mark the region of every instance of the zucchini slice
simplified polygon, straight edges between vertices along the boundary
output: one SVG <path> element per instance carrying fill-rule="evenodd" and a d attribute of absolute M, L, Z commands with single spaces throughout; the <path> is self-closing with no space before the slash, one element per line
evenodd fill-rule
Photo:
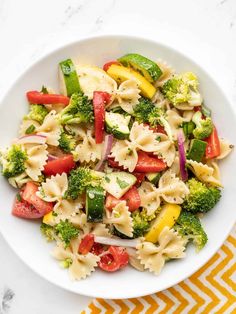
<path fill-rule="evenodd" d="M 122 172 L 113 172 L 105 175 L 103 182 L 103 186 L 106 191 L 115 197 L 119 199 L 120 198 L 135 184 L 136 180 L 137 180 L 135 176 L 129 173 L 120 171 Z"/>
<path fill-rule="evenodd" d="M 129 121 L 130 123 L 131 116 L 125 116 L 121 114 L 117 113 L 110 112 L 106 112 L 105 114 L 105 118 L 106 132 L 114 135 L 115 138 L 123 140 L 128 138 L 130 133 L 129 126 Z"/>
<path fill-rule="evenodd" d="M 153 97 L 156 92 L 156 88 L 144 77 L 139 73 L 130 68 L 127 68 L 123 66 L 115 64 L 112 64 L 107 71 L 107 74 L 111 76 L 114 80 L 120 83 L 127 80 L 135 80 L 137 83 L 142 95 L 150 99 Z"/>
<path fill-rule="evenodd" d="M 207 144 L 206 142 L 201 140 L 195 139 L 193 139 L 190 144 L 190 148 L 188 154 L 188 159 L 195 160 L 193 161 L 201 162 L 203 157 L 204 157 Z"/>
<path fill-rule="evenodd" d="M 105 199 L 105 192 L 103 188 L 101 187 L 93 187 L 91 186 L 86 189 L 86 205 L 85 205 L 87 217 L 87 222 L 102 222 L 103 220 L 104 205 Z"/>
<path fill-rule="evenodd" d="M 73 93 L 80 92 L 81 92 L 81 90 L 76 70 L 74 65 L 71 59 L 67 59 L 59 63 L 59 71 L 60 89 L 62 93 L 62 94 L 70 97 Z"/>
<path fill-rule="evenodd" d="M 132 68 L 141 74 L 151 83 L 152 83 L 157 80 L 162 75 L 162 71 L 161 70 L 157 64 L 151 60 L 141 55 L 133 53 L 129 54 L 127 54 L 117 60 L 126 67 L 130 67 Z"/>
<path fill-rule="evenodd" d="M 155 185 L 158 183 L 161 176 L 161 173 L 159 172 L 157 173 L 150 173 L 146 174 L 146 178 L 152 183 Z"/>

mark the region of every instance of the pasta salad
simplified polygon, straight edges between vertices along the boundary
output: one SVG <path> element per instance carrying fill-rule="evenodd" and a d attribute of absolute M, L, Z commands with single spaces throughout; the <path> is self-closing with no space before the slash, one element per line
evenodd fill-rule
<path fill-rule="evenodd" d="M 23 117 L 19 130 L 19 136 L 13 140 L 10 146 L 0 151 L 0 158 L 3 175 L 14 188 L 18 189 L 11 214 L 17 217 L 27 219 L 39 219 L 41 223 L 41 233 L 47 240 L 56 243 L 52 254 L 62 267 L 68 270 L 70 277 L 75 280 L 83 279 L 90 275 L 97 267 L 106 272 L 113 272 L 123 269 L 129 264 L 140 271 L 147 270 L 158 275 L 168 260 L 185 258 L 187 244 L 192 243 L 198 252 L 206 245 L 208 238 L 201 222 L 201 217 L 214 207 L 220 199 L 222 186 L 218 164 L 220 160 L 228 156 L 234 146 L 219 136 L 209 108 L 204 105 L 197 76 L 193 72 L 176 73 L 174 69 L 162 60 L 153 61 L 139 54 L 129 53 L 113 61 L 108 62 L 101 68 L 93 65 L 81 64 L 71 59 L 64 60 L 59 63 L 59 74 L 60 94 L 45 86 L 39 91 L 27 91 L 26 96 L 29 106 L 29 112 Z"/>

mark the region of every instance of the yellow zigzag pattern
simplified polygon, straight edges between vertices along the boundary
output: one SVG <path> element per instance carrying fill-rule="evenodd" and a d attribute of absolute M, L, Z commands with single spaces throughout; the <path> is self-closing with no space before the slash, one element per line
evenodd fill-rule
<path fill-rule="evenodd" d="M 189 278 L 175 286 L 156 294 L 133 299 L 123 300 L 110 300 L 96 299 L 80 314 L 145 314 L 193 314 L 197 313 L 204 314 L 236 314 L 236 227 L 235 227 L 226 241 L 219 251 L 213 256 L 207 264 Z"/>

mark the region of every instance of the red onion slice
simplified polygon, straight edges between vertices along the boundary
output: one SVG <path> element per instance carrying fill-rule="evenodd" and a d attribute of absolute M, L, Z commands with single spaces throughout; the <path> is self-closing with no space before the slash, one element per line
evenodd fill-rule
<path fill-rule="evenodd" d="M 183 181 L 187 181 L 188 179 L 188 173 L 186 169 L 186 157 L 184 145 L 184 136 L 182 128 L 181 130 L 179 130 L 177 137 L 178 141 L 179 159 L 180 171 L 181 177 Z"/>
<path fill-rule="evenodd" d="M 21 144 L 45 144 L 46 142 L 47 137 L 43 135 L 39 135 L 36 134 L 32 135 L 27 135 L 23 136 L 18 139 L 15 140 L 14 143 Z"/>
<path fill-rule="evenodd" d="M 140 243 L 140 239 L 133 239 L 129 240 L 116 238 L 111 238 L 99 236 L 95 236 L 95 242 L 98 243 L 108 245 L 119 246 L 123 247 L 127 247 L 136 248 L 139 243 Z"/>
<path fill-rule="evenodd" d="M 104 140 L 104 144 L 102 154 L 101 159 L 98 163 L 95 168 L 96 171 L 103 171 L 104 169 L 104 163 L 108 156 L 109 156 L 112 146 L 113 140 L 113 136 L 111 135 L 106 135 Z"/>

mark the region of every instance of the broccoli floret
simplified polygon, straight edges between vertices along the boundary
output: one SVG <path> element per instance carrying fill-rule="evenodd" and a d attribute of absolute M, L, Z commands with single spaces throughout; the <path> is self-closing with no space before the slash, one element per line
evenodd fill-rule
<path fill-rule="evenodd" d="M 200 212 L 205 213 L 207 212 L 214 207 L 219 200 L 221 196 L 221 192 L 218 188 L 212 187 L 207 187 L 206 185 L 199 181 L 194 178 L 192 178 L 187 182 L 190 192 L 187 196 L 182 206 L 182 208 L 193 213 L 197 213 Z"/>
<path fill-rule="evenodd" d="M 69 105 L 64 108 L 61 112 L 60 116 L 60 120 L 62 124 L 69 124 L 85 122 L 85 123 L 92 122 L 93 122 L 94 118 L 93 106 L 91 101 L 89 100 L 87 96 L 82 95 L 78 93 L 74 93 L 71 97 Z"/>
<path fill-rule="evenodd" d="M 18 145 L 12 145 L 7 151 L 7 152 L 2 154 L 1 159 L 2 167 L 3 167 L 2 171 L 3 175 L 7 178 L 14 177 L 24 172 L 25 168 L 25 162 L 28 158 L 26 152 Z"/>
<path fill-rule="evenodd" d="M 133 222 L 133 237 L 135 238 L 143 236 L 148 230 L 150 226 L 150 224 L 145 215 L 142 214 L 142 210 L 141 212 L 138 211 L 132 214 Z"/>
<path fill-rule="evenodd" d="M 175 230 L 188 241 L 193 241 L 193 242 L 196 246 L 198 251 L 202 249 L 204 247 L 208 240 L 207 235 L 204 230 L 201 224 L 200 219 L 191 213 L 190 212 L 182 211 L 174 227 Z"/>
<path fill-rule="evenodd" d="M 36 121 L 41 124 L 42 124 L 45 118 L 48 113 L 48 110 L 44 107 L 46 106 L 36 104 L 32 104 L 31 106 L 30 104 L 30 110 L 29 114 L 24 118 L 27 119 L 31 119 Z"/>
<path fill-rule="evenodd" d="M 68 188 L 64 196 L 67 199 L 75 199 L 81 194 L 85 191 L 86 187 L 90 185 L 95 185 L 101 183 L 101 179 L 102 179 L 101 175 L 97 172 L 84 167 L 80 167 L 76 169 L 71 171 L 69 175 L 68 182 Z"/>
<path fill-rule="evenodd" d="M 206 117 L 206 119 L 203 119 L 202 117 L 202 113 L 199 111 L 198 111 L 193 115 L 192 120 L 195 123 L 196 127 L 193 131 L 193 134 L 195 138 L 200 139 L 204 139 L 208 137 L 213 131 L 214 126 L 211 118 L 210 117 Z"/>
<path fill-rule="evenodd" d="M 54 240 L 55 239 L 55 235 L 54 228 L 51 226 L 44 223 L 42 223 L 40 227 L 41 232 L 46 238 L 48 242 L 50 242 Z"/>
<path fill-rule="evenodd" d="M 73 137 L 73 136 L 68 134 L 64 132 L 62 132 L 60 136 L 59 143 L 60 148 L 64 150 L 64 151 L 68 153 L 75 149 L 76 145 L 76 141 Z"/>
<path fill-rule="evenodd" d="M 134 110 L 134 114 L 133 114 L 136 120 L 140 123 L 148 123 L 149 121 L 149 116 L 152 111 L 155 107 L 153 103 L 148 99 L 142 97 L 142 98 L 139 99 L 139 103 L 135 106 Z"/>
<path fill-rule="evenodd" d="M 65 268 L 65 269 L 70 267 L 71 266 L 73 262 L 71 258 L 66 258 L 66 259 L 60 262 L 60 266 L 63 268 Z"/>
<path fill-rule="evenodd" d="M 55 232 L 58 237 L 63 241 L 66 247 L 68 247 L 72 239 L 77 237 L 79 233 L 79 229 L 78 229 L 72 225 L 73 224 L 69 222 L 67 218 L 65 221 L 62 221 L 61 219 L 60 223 L 55 226 Z"/>
<path fill-rule="evenodd" d="M 191 105 L 201 105 L 202 99 L 199 92 L 198 91 L 197 86 L 198 88 L 198 80 L 196 76 L 192 73 L 191 72 L 187 72 L 181 75 L 177 75 L 170 79 L 163 85 L 162 92 L 169 101 L 175 106 L 179 104 L 187 102 Z"/>

